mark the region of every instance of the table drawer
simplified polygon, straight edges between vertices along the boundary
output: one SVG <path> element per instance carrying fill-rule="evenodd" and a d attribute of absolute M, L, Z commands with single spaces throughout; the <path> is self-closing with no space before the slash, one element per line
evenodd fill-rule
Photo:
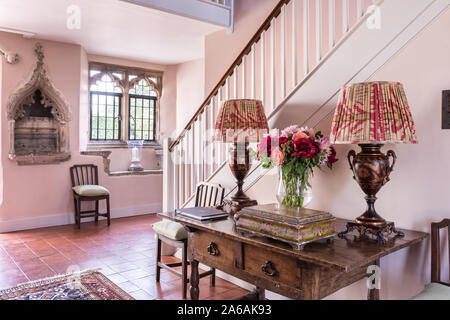
<path fill-rule="evenodd" d="M 199 231 L 196 231 L 193 235 L 191 242 L 190 247 L 194 254 L 194 257 L 200 258 L 199 260 L 202 262 L 207 262 L 210 264 L 214 264 L 213 267 L 217 267 L 225 265 L 230 266 L 234 265 L 234 252 L 235 242 L 229 239 L 212 234 Z M 203 260 L 207 259 L 207 261 Z"/>
<path fill-rule="evenodd" d="M 291 257 L 280 254 L 249 245 L 244 245 L 244 270 L 258 277 L 263 278 L 284 284 L 290 287 L 298 287 L 300 274 L 297 260 Z"/>

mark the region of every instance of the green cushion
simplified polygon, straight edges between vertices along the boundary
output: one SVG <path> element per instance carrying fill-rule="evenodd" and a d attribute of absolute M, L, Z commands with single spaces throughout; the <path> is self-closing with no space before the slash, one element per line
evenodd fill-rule
<path fill-rule="evenodd" d="M 429 283 L 422 292 L 413 298 L 411 299 L 414 300 L 450 300 L 450 287 L 448 286 L 436 283 Z"/>
<path fill-rule="evenodd" d="M 109 195 L 109 191 L 105 188 L 101 186 L 95 185 L 81 185 L 72 188 L 75 193 L 81 196 L 93 196 L 91 197 L 98 196 Z"/>
<path fill-rule="evenodd" d="M 153 224 L 152 226 L 155 232 L 168 238 L 174 240 L 178 241 L 187 239 L 188 235 L 188 234 L 185 228 L 181 224 L 167 220 L 163 220 L 163 221 Z"/>

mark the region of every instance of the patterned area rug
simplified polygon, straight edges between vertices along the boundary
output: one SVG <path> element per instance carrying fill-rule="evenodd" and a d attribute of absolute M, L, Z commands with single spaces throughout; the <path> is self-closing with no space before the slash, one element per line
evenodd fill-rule
<path fill-rule="evenodd" d="M 9 289 L 0 290 L 0 300 L 135 300 L 131 296 L 120 288 L 97 270 L 89 270 L 42 279 L 22 284 Z"/>

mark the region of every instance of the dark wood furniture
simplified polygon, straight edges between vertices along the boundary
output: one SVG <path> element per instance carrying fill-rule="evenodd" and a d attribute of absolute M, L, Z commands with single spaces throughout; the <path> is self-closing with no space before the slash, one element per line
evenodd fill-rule
<path fill-rule="evenodd" d="M 303 251 L 295 251 L 287 244 L 266 238 L 254 238 L 246 237 L 236 232 L 233 219 L 202 223 L 176 215 L 174 212 L 159 214 L 160 216 L 183 224 L 189 230 L 189 254 L 191 266 L 191 298 L 195 300 L 199 298 L 199 281 L 198 264 L 202 263 L 253 284 L 257 287 L 254 298 L 264 299 L 264 289 L 269 290 L 294 299 L 321 299 L 353 283 L 371 275 L 367 273 L 367 268 L 372 265 L 379 265 L 381 258 L 403 248 L 409 247 L 420 242 L 427 237 L 427 233 L 404 230 L 405 236 L 390 239 L 384 247 L 376 241 L 359 241 L 335 237 L 333 243 L 317 242 L 306 245 Z M 375 300 L 380 298 L 378 289 L 368 290 L 368 299 Z M 336 228 L 343 228 L 348 220 L 336 219 Z"/>
<path fill-rule="evenodd" d="M 441 275 L 440 242 L 441 244 L 440 237 L 440 230 L 447 227 L 448 231 L 449 261 L 449 273 L 450 271 L 450 219 L 445 219 L 440 222 L 431 224 L 431 250 L 432 248 L 431 257 L 431 282 L 438 283 L 443 285 L 450 286 L 450 283 L 446 283 L 441 281 Z"/>
<path fill-rule="evenodd" d="M 75 221 L 80 230 L 81 224 L 81 218 L 95 217 L 95 222 L 98 222 L 98 216 L 106 217 L 108 226 L 110 226 L 110 195 L 92 196 L 82 196 L 78 195 L 74 190 L 73 192 L 75 211 Z M 98 169 L 96 165 L 90 164 L 84 165 L 75 165 L 70 168 L 72 187 L 87 185 L 98 185 Z M 81 211 L 81 203 L 84 201 L 95 201 L 95 210 Z M 99 213 L 99 200 L 106 200 L 107 209 L 106 213 Z"/>
<path fill-rule="evenodd" d="M 177 241 L 169 238 L 157 233 L 156 235 L 157 239 L 156 271 L 156 281 L 160 282 L 160 275 L 161 267 L 182 278 L 182 293 L 184 300 L 187 295 L 187 284 L 189 283 L 189 279 L 187 275 L 187 266 L 190 264 L 188 260 L 188 239 L 181 240 Z M 195 207 L 202 207 L 217 206 L 221 204 L 224 197 L 225 189 L 218 185 L 207 183 L 201 183 L 197 185 L 196 194 Z M 182 249 L 182 261 L 177 263 L 170 263 L 166 264 L 161 261 L 161 251 L 162 241 L 166 244 L 177 248 Z M 199 275 L 199 279 L 211 275 L 210 282 L 211 286 L 215 286 L 215 268 L 211 268 L 210 270 Z M 177 267 L 181 267 L 181 273 L 173 268 Z"/>

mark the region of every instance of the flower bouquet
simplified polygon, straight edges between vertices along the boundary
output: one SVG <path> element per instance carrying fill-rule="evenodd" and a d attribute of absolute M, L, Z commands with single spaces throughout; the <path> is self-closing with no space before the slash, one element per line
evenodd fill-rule
<path fill-rule="evenodd" d="M 297 126 L 290 126 L 282 131 L 280 136 L 278 129 L 273 130 L 267 135 L 263 139 L 257 146 L 257 157 L 261 161 L 264 168 L 271 168 L 275 166 L 279 166 L 279 170 L 280 180 L 277 193 L 277 198 L 280 204 L 290 207 L 297 207 L 301 208 L 307 205 L 312 199 L 310 190 L 311 186 L 310 181 L 315 167 L 320 168 L 325 165 L 332 169 L 333 164 L 338 161 L 334 147 L 329 143 L 329 137 L 324 137 L 320 131 L 316 132 L 312 129 L 307 127 L 301 128 Z"/>

